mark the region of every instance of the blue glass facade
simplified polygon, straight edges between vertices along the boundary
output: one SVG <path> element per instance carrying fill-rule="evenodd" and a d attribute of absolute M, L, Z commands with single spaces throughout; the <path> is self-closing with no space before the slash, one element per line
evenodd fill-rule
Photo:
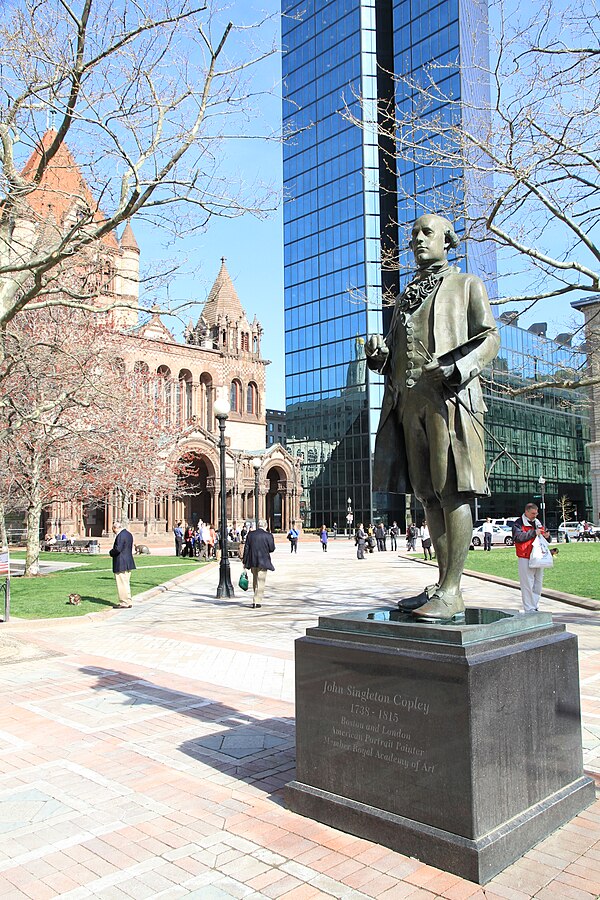
<path fill-rule="evenodd" d="M 305 526 L 345 521 L 347 497 L 351 497 L 353 508 L 368 518 L 371 508 L 369 435 L 376 426 L 379 387 L 372 398 L 364 361 L 363 343 L 356 338 L 380 327 L 381 278 L 380 249 L 379 164 L 376 128 L 362 129 L 340 117 L 345 104 L 359 117 L 370 104 L 374 114 L 377 92 L 375 0 L 333 0 L 329 3 L 307 1 L 283 4 L 284 86 L 284 128 L 293 133 L 284 148 L 285 305 L 287 430 L 290 452 L 304 457 L 301 509 Z"/>
<path fill-rule="evenodd" d="M 480 502 L 479 508 L 482 515 L 498 516 L 513 515 L 521 511 L 524 500 L 539 496 L 538 478 L 542 475 L 546 480 L 546 509 L 548 525 L 554 528 L 560 522 L 559 498 L 566 495 L 577 510 L 579 518 L 591 517 L 591 490 L 587 444 L 590 439 L 588 399 L 580 392 L 551 388 L 510 396 L 510 389 L 523 389 L 562 375 L 568 378 L 585 370 L 586 360 L 584 353 L 513 325 L 498 322 L 502 345 L 497 358 L 484 377 L 485 397 L 488 408 L 487 423 L 498 443 L 486 437 L 486 457 L 493 468 L 490 479 L 491 497 Z M 506 455 L 502 455 L 493 463 L 500 445 L 505 446 L 519 464 L 518 471 Z"/>
<path fill-rule="evenodd" d="M 392 76 L 426 77 L 427 64 L 436 63 L 436 78 L 449 97 L 475 99 L 487 90 L 480 80 L 481 63 L 487 54 L 487 3 L 475 0 L 282 0 L 283 88 L 283 120 L 288 138 L 284 146 L 285 345 L 288 450 L 303 459 L 301 511 L 304 527 L 344 526 L 350 500 L 354 521 L 404 521 L 406 499 L 400 495 L 372 494 L 371 461 L 383 390 L 381 378 L 367 370 L 364 360 L 364 337 L 371 332 L 385 332 L 389 309 L 384 298 L 393 298 L 411 261 L 403 250 L 414 218 L 426 210 L 445 212 L 461 227 L 451 211 L 467 196 L 476 195 L 459 169 L 426 165 L 423 155 L 397 163 L 394 152 L 398 135 L 391 125 L 386 138 L 377 127 L 415 102 L 415 97 Z M 493 298 L 496 280 L 495 259 L 473 243 L 467 249 L 467 269 L 482 275 Z M 564 411 L 565 430 L 581 447 L 581 415 Z M 504 459 L 495 465 L 494 478 L 503 476 Z M 504 402 L 499 396 L 490 398 L 493 410 Z M 579 421 L 579 438 L 570 426 Z M 348 120 L 346 109 L 363 127 Z M 508 325 L 505 334 L 521 330 Z M 450 104 L 447 115 L 457 114 Z"/>

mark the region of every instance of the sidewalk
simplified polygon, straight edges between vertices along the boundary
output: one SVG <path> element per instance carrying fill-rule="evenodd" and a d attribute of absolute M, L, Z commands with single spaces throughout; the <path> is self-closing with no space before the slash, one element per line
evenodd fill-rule
<path fill-rule="evenodd" d="M 262 609 L 250 609 L 251 597 L 237 589 L 233 600 L 215 600 L 218 570 L 215 566 L 129 609 L 62 624 L 12 622 L 0 627 L 0 647 L 4 695 L 0 719 L 0 898 L 176 898 L 180 897 L 309 900 L 316 898 L 418 900 L 478 898 L 592 900 L 600 893 L 600 801 L 562 828 L 483 888 L 383 848 L 286 811 L 281 789 L 294 775 L 293 643 L 321 614 L 386 605 L 423 587 L 432 578 L 429 568 L 387 551 L 358 562 L 352 542 L 338 537 L 324 554 L 317 543 L 301 542 L 297 556 L 278 543 Z M 544 599 L 542 607 L 579 636 L 585 769 L 600 780 L 600 614 Z M 466 604 L 516 609 L 521 605 L 518 590 L 465 577 Z M 235 585 L 242 566 L 232 560 L 232 579 Z"/>

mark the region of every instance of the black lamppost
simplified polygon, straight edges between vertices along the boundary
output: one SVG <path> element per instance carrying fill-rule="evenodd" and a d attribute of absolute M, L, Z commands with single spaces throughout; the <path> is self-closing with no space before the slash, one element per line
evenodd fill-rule
<path fill-rule="evenodd" d="M 544 529 L 546 528 L 546 520 L 545 497 L 545 489 L 546 479 L 541 474 L 538 480 L 538 482 L 540 489 L 541 500 L 542 522 Z"/>
<path fill-rule="evenodd" d="M 259 517 L 259 473 L 262 463 L 260 458 L 257 457 L 252 460 L 252 465 L 254 469 L 255 484 L 254 487 L 254 507 L 255 529 L 258 529 Z"/>
<path fill-rule="evenodd" d="M 221 555 L 219 573 L 219 582 L 216 597 L 220 598 L 225 597 L 230 598 L 235 595 L 231 581 L 227 542 L 227 519 L 226 500 L 225 425 L 231 407 L 225 400 L 217 400 L 214 405 L 214 412 L 218 422 L 220 433 L 219 445 L 220 457 L 220 501 L 221 505 L 220 526 L 220 543 Z"/>

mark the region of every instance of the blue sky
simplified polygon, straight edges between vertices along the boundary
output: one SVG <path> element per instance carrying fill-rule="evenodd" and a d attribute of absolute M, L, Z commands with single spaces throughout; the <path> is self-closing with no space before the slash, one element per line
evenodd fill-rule
<path fill-rule="evenodd" d="M 173 308 L 185 302 L 192 302 L 179 321 L 167 320 L 168 326 L 180 332 L 188 319 L 197 320 L 207 295 L 219 270 L 221 257 L 226 256 L 228 269 L 250 321 L 256 314 L 264 329 L 262 348 L 263 356 L 272 361 L 267 370 L 267 407 L 283 409 L 285 404 L 283 297 L 283 236 L 281 203 L 282 157 L 281 144 L 276 140 L 243 140 L 229 143 L 223 163 L 225 170 L 248 186 L 255 185 L 274 191 L 277 209 L 261 219 L 248 215 L 234 219 L 212 219 L 205 231 L 191 238 L 178 240 L 175 246 L 165 247 L 160 233 L 145 227 L 141 222 L 133 223 L 144 261 L 165 257 L 176 257 L 178 268 L 168 285 L 168 300 Z M 262 133 L 279 132 L 281 118 L 280 83 L 280 56 L 276 53 L 258 65 L 253 74 L 253 87 L 260 95 L 254 104 L 255 120 L 250 124 Z M 265 15 L 273 17 L 263 28 L 264 46 L 279 38 L 279 0 L 232 0 L 225 12 L 233 22 L 256 20 Z M 582 322 L 582 317 L 571 309 L 568 298 L 538 304 L 521 317 L 520 325 L 526 327 L 534 322 L 549 321 L 548 335 L 570 330 Z M 167 299 L 167 289 L 146 296 L 149 301 Z M 517 285 L 504 283 L 500 280 L 500 290 L 514 291 Z"/>
<path fill-rule="evenodd" d="M 182 313 L 181 320 L 165 319 L 166 324 L 176 332 L 190 318 L 196 321 L 219 270 L 223 256 L 240 298 L 250 320 L 256 315 L 264 329 L 261 348 L 263 357 L 272 361 L 267 370 L 267 407 L 281 409 L 285 406 L 283 289 L 283 233 L 281 200 L 282 178 L 282 149 L 279 140 L 242 140 L 229 143 L 223 164 L 226 172 L 252 189 L 273 191 L 276 210 L 260 218 L 249 215 L 233 219 L 212 218 L 205 232 L 165 247 L 162 234 L 138 221 L 132 223 L 143 258 L 177 257 L 178 270 L 169 283 L 168 298 L 171 307 L 179 307 L 183 301 L 198 301 Z M 281 56 L 277 53 L 259 63 L 253 73 L 253 89 L 262 95 L 253 102 L 255 116 L 251 126 L 262 134 L 279 132 L 281 123 L 281 101 L 280 96 Z M 269 46 L 273 38 L 279 43 L 279 0 L 233 0 L 224 12 L 233 21 L 257 21 L 265 16 L 273 16 L 262 28 L 262 46 Z M 164 290 L 150 294 L 147 299 L 165 300 L 168 293 Z"/>

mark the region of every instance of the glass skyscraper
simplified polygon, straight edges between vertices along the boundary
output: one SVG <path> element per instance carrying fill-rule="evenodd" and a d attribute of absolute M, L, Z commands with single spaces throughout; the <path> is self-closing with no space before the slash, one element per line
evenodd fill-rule
<path fill-rule="evenodd" d="M 392 124 L 385 135 L 377 126 L 395 122 L 395 114 L 415 101 L 409 86 L 395 81 L 394 74 L 419 79 L 429 64 L 437 64 L 436 74 L 449 97 L 473 100 L 486 89 L 479 78 L 487 55 L 487 3 L 475 0 L 282 0 L 284 163 L 285 322 L 287 441 L 289 451 L 303 459 L 302 519 L 305 527 L 344 525 L 350 509 L 354 521 L 405 521 L 405 496 L 372 492 L 371 461 L 383 390 L 382 379 L 365 366 L 364 339 L 370 333 L 387 331 L 388 303 L 397 294 L 409 262 L 404 248 L 414 218 L 426 210 L 443 212 L 452 209 L 468 187 L 461 171 L 423 165 L 419 158 L 396 160 L 397 135 Z M 495 259 L 468 245 L 467 268 L 483 276 L 491 296 L 495 294 Z"/>
<path fill-rule="evenodd" d="M 305 526 L 336 522 L 341 526 L 347 514 L 347 499 L 359 514 L 369 519 L 371 507 L 370 446 L 369 436 L 376 428 L 381 389 L 365 371 L 363 335 L 381 329 L 381 301 L 379 155 L 376 128 L 360 128 L 340 115 L 346 105 L 359 118 L 370 104 L 372 118 L 377 96 L 377 42 L 375 0 L 304 0 L 283 5 L 284 89 L 284 127 L 292 133 L 284 148 L 285 307 L 287 428 L 290 452 L 304 457 L 301 510 Z"/>

